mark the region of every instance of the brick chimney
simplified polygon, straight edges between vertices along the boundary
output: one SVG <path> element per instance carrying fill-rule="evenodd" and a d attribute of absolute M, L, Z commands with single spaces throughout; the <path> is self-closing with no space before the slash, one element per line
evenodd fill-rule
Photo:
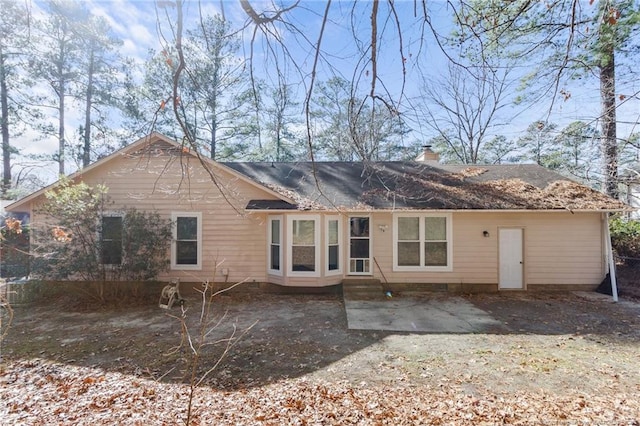
<path fill-rule="evenodd" d="M 431 145 L 424 145 L 423 148 L 424 148 L 423 153 L 422 153 L 417 157 L 416 157 L 415 161 L 422 162 L 435 162 L 435 163 L 439 162 L 439 154 L 435 152 L 431 149 Z"/>

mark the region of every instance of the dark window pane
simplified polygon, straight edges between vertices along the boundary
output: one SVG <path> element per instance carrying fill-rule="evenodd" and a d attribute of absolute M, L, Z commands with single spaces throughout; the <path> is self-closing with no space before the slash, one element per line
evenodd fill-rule
<path fill-rule="evenodd" d="M 425 244 L 425 266 L 447 266 L 447 242 L 429 242 Z"/>
<path fill-rule="evenodd" d="M 101 253 L 101 260 L 103 264 L 110 265 L 122 264 L 122 255 L 123 251 L 122 246 L 122 217 L 116 216 L 106 216 L 102 218 L 102 230 Z"/>
<path fill-rule="evenodd" d="M 103 240 L 121 240 L 122 236 L 122 217 L 113 216 L 113 217 L 106 216 L 102 218 L 102 236 Z"/>
<path fill-rule="evenodd" d="M 122 242 L 119 240 L 115 240 L 111 241 L 102 241 L 102 264 L 109 265 L 116 265 L 122 263 Z"/>
<path fill-rule="evenodd" d="M 369 218 L 365 217 L 351 217 L 350 220 L 350 237 L 369 237 Z"/>
<path fill-rule="evenodd" d="M 273 270 L 280 270 L 280 247 L 281 246 L 272 244 L 271 247 L 271 267 L 269 267 Z"/>
<path fill-rule="evenodd" d="M 369 239 L 351 239 L 350 244 L 350 258 L 369 258 Z"/>
<path fill-rule="evenodd" d="M 272 220 L 271 223 L 271 242 L 274 244 L 279 244 L 280 242 L 280 220 Z"/>
<path fill-rule="evenodd" d="M 328 249 L 328 269 L 331 270 L 338 270 L 339 268 L 339 247 L 337 246 L 330 246 Z"/>
<path fill-rule="evenodd" d="M 198 265 L 198 258 L 197 254 L 198 250 L 198 241 L 176 241 L 176 263 L 179 265 Z"/>
<path fill-rule="evenodd" d="M 291 246 L 292 254 L 292 271 L 315 271 L 315 246 Z"/>
<path fill-rule="evenodd" d="M 420 266 L 420 242 L 398 242 L 398 266 Z"/>
<path fill-rule="evenodd" d="M 178 217 L 176 225 L 177 229 L 177 240 L 197 240 L 197 217 Z"/>

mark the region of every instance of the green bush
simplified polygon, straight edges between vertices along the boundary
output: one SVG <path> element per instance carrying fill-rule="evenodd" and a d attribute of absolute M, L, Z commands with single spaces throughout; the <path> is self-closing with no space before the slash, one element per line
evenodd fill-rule
<path fill-rule="evenodd" d="M 169 251 L 171 239 L 171 221 L 167 218 L 163 218 L 156 212 L 141 212 L 131 208 L 114 210 L 107 195 L 107 188 L 100 185 L 93 187 L 81 182 L 76 184 L 64 179 L 57 188 L 46 193 L 46 202 L 37 210 L 47 218 L 38 224 L 31 224 L 34 235 L 32 273 L 37 278 L 45 280 L 71 280 L 103 283 L 118 281 L 143 281 L 152 280 L 169 267 Z M 97 296 L 101 299 L 106 295 L 104 284 L 97 290 Z M 116 226 L 109 220 L 117 218 Z"/>
<path fill-rule="evenodd" d="M 636 258 L 640 257 L 640 221 L 634 220 L 627 220 L 620 217 L 610 220 L 610 230 L 613 250 L 614 249 L 618 256 L 627 257 L 632 257 Z"/>

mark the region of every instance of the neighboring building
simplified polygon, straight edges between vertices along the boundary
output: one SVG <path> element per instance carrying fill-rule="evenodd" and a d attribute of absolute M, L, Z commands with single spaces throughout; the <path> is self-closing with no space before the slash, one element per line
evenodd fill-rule
<path fill-rule="evenodd" d="M 623 188 L 620 195 L 625 199 L 625 202 L 633 209 L 628 211 L 627 218 L 636 220 L 640 219 L 640 163 L 635 162 L 628 167 L 626 167 L 620 175 L 620 180 Z"/>
<path fill-rule="evenodd" d="M 346 279 L 381 279 L 389 289 L 410 284 L 415 288 L 467 291 L 510 289 L 593 289 L 604 279 L 607 268 L 605 236 L 607 212 L 625 210 L 625 205 L 585 186 L 570 181 L 538 165 L 461 166 L 441 165 L 432 152 L 421 162 L 218 163 L 199 157 L 163 135 L 153 134 L 70 176 L 75 181 L 107 185 L 115 213 L 126 206 L 157 211 L 174 222 L 170 269 L 161 279 L 176 277 L 188 282 L 207 280 L 226 282 L 247 281 L 293 287 L 320 287 L 339 284 Z M 32 229 L 42 222 L 36 209 L 48 187 L 8 206 L 7 211 L 30 213 Z"/>

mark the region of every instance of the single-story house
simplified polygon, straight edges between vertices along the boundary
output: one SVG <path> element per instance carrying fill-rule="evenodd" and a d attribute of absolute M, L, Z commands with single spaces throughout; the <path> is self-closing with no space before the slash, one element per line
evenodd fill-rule
<path fill-rule="evenodd" d="M 289 287 L 326 287 L 354 280 L 379 280 L 389 289 L 410 285 L 415 288 L 463 291 L 594 289 L 604 278 L 608 269 L 607 214 L 626 209 L 625 204 L 537 165 L 444 165 L 430 149 L 415 161 L 370 162 L 220 163 L 201 157 L 179 143 L 155 132 L 69 176 L 71 180 L 106 185 L 115 210 L 128 207 L 156 211 L 174 222 L 170 269 L 160 279 L 165 280 L 235 282 L 240 280 Z M 7 211 L 30 213 L 32 227 L 40 223 L 37 208 L 49 186 L 7 206 Z"/>

